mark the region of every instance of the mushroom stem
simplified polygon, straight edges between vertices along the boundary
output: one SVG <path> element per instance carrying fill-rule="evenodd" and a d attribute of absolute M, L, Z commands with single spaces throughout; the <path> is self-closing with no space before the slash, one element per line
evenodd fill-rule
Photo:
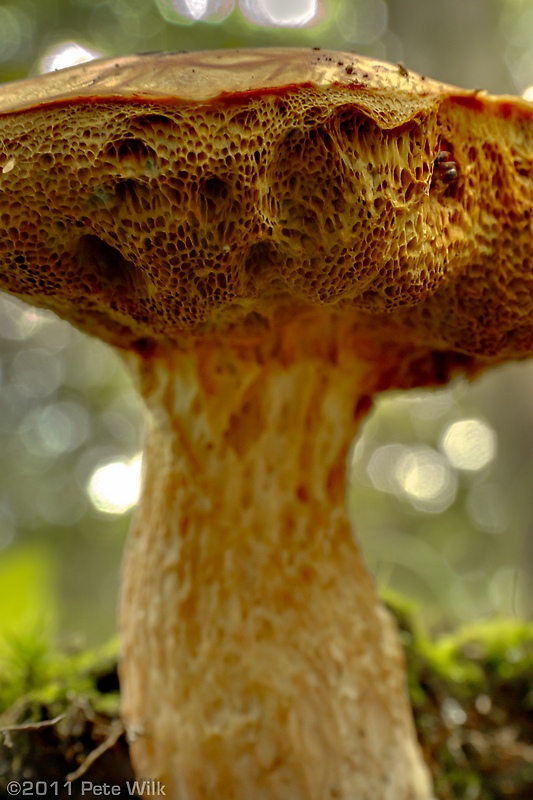
<path fill-rule="evenodd" d="M 160 779 L 175 799 L 228 798 L 235 800 L 325 800 L 329 798 L 414 800 L 431 798 L 427 774 L 418 750 L 405 685 L 404 661 L 391 619 L 381 604 L 354 540 L 344 507 L 346 458 L 357 424 L 359 402 L 372 384 L 372 367 L 356 357 L 348 326 L 326 316 L 318 326 L 316 315 L 274 325 L 275 332 L 256 336 L 255 344 L 226 339 L 203 341 L 137 362 L 142 390 L 150 413 L 145 460 L 145 486 L 125 562 L 122 604 L 123 660 L 121 670 L 124 710 L 135 768 L 141 778 Z"/>

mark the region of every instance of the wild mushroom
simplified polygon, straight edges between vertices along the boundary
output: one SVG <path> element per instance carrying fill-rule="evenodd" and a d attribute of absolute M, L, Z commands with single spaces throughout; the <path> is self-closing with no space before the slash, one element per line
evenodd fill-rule
<path fill-rule="evenodd" d="M 532 107 L 520 100 L 455 89 L 352 54 L 303 50 L 258 50 L 166 55 L 154 54 L 95 63 L 5 86 L 0 93 L 1 288 L 32 303 L 46 307 L 121 350 L 135 374 L 149 412 L 144 489 L 126 556 L 121 610 L 123 711 L 138 776 L 161 780 L 172 798 L 411 800 L 431 797 L 429 778 L 418 749 L 406 693 L 402 651 L 353 538 L 344 506 L 346 460 L 351 440 L 376 391 L 442 383 L 457 369 L 472 374 L 489 364 L 529 355 L 533 345 L 531 246 L 533 183 Z"/>

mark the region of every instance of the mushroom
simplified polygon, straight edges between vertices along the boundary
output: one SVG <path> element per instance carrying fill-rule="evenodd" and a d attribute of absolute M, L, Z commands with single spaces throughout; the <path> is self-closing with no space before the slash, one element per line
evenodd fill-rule
<path fill-rule="evenodd" d="M 91 63 L 4 86 L 0 92 L 0 288 L 56 313 L 118 349 L 130 365 L 148 409 L 144 486 L 125 558 L 121 606 L 123 716 L 138 777 L 163 781 L 167 796 L 181 800 L 213 798 L 240 800 L 429 800 L 430 778 L 419 751 L 406 692 L 404 661 L 397 634 L 360 554 L 344 506 L 346 461 L 353 436 L 379 390 L 441 384 L 458 371 L 472 376 L 489 364 L 525 357 L 533 350 L 531 244 L 533 180 L 532 107 L 523 100 L 452 88 L 393 66 L 344 53 L 291 48 L 144 55 Z"/>

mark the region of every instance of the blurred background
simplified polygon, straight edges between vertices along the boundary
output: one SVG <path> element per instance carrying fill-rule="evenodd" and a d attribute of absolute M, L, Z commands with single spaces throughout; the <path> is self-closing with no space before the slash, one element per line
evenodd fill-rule
<path fill-rule="evenodd" d="M 119 360 L 107 347 L 82 335 L 59 319 L 4 296 L 0 300 L 0 641 L 34 629 L 67 644 L 98 644 L 114 633 L 121 555 L 138 490 L 142 443 L 143 412 Z M 382 396 L 355 444 L 349 467 L 349 500 L 359 539 L 380 585 L 398 590 L 419 602 L 426 623 L 439 631 L 471 619 L 495 615 L 533 616 L 533 363 L 521 363 L 494 370 L 471 385 L 461 380 L 443 390 Z M 521 94 L 533 85 L 533 0 L 448 0 L 434 4 L 419 0 L 55 0 L 0 0 L 0 81 L 13 80 L 93 58 L 146 51 L 280 45 L 336 48 L 401 63 L 411 69 L 460 86 Z"/>

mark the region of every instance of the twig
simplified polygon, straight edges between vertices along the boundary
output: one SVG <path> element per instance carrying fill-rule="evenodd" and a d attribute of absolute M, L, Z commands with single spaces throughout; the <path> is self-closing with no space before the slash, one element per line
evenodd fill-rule
<path fill-rule="evenodd" d="M 111 731 L 105 741 L 92 751 L 88 755 L 78 769 L 66 776 L 66 782 L 72 782 L 85 774 L 91 765 L 107 751 L 113 747 L 125 730 L 121 720 L 116 720 L 110 725 Z"/>
<path fill-rule="evenodd" d="M 27 731 L 38 730 L 42 728 L 53 726 L 65 718 L 66 714 L 62 714 L 50 720 L 45 720 L 37 722 L 30 722 L 14 725 L 4 726 L 0 724 L 0 733 L 23 731 Z"/>

